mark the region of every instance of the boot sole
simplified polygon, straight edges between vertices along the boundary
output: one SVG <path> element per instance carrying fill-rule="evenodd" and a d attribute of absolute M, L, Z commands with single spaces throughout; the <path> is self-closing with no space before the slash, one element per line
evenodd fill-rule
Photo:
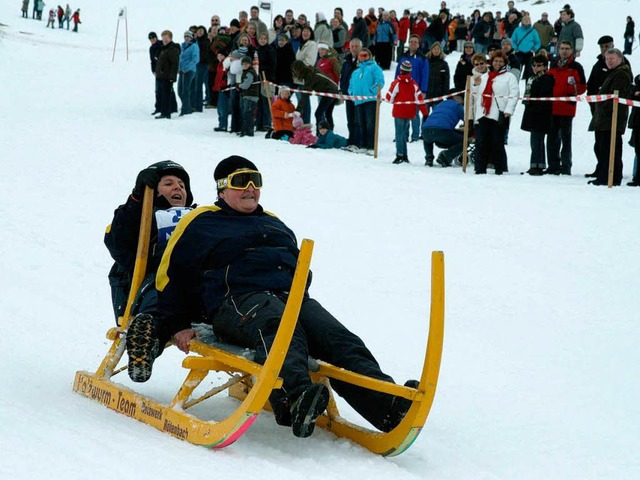
<path fill-rule="evenodd" d="M 152 373 L 152 366 L 158 351 L 158 340 L 156 339 L 151 317 L 142 313 L 141 316 L 134 318 L 127 332 L 126 343 L 127 351 L 129 356 L 128 365 L 128 374 L 132 381 L 139 383 L 146 382 L 150 377 Z"/>

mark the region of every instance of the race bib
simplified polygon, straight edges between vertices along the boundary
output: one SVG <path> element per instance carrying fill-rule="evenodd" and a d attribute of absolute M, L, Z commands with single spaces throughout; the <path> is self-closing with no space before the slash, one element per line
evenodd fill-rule
<path fill-rule="evenodd" d="M 171 235 L 175 229 L 180 219 L 193 209 L 190 207 L 173 207 L 166 210 L 159 210 L 155 212 L 157 226 L 158 228 L 158 245 L 165 245 L 168 241 Z"/>

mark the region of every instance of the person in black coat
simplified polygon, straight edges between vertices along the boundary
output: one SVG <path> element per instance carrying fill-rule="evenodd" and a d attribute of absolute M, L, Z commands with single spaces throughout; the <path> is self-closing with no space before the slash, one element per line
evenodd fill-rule
<path fill-rule="evenodd" d="M 548 101 L 537 101 L 523 100 L 525 107 L 521 126 L 521 130 L 530 131 L 530 144 L 531 148 L 530 167 L 527 173 L 534 176 L 541 176 L 546 167 L 545 152 L 545 136 L 551 131 L 552 115 L 552 103 Z M 526 81 L 525 98 L 553 97 L 554 77 L 547 74 L 548 60 L 545 55 L 536 55 L 532 59 L 533 76 Z"/>
<path fill-rule="evenodd" d="M 450 89 L 450 71 L 440 44 L 436 42 L 432 46 L 426 56 L 429 62 L 429 75 L 428 88 L 426 96 L 428 98 L 433 98 L 445 95 Z M 439 102 L 430 103 L 430 109 L 436 106 Z"/>
<path fill-rule="evenodd" d="M 172 31 L 166 30 L 161 34 L 163 46 L 157 61 L 155 72 L 156 78 L 159 82 L 160 115 L 154 118 L 159 119 L 171 119 L 171 113 L 177 112 L 177 104 L 173 85 L 176 81 L 179 68 L 179 63 L 181 51 L 180 46 L 172 41 Z"/>
<path fill-rule="evenodd" d="M 470 41 L 464 41 L 463 52 L 456 66 L 456 69 L 454 73 L 454 88 L 458 91 L 465 89 L 467 77 L 472 75 L 473 66 L 472 59 L 474 52 L 474 44 Z"/>
<path fill-rule="evenodd" d="M 280 34 L 277 38 L 275 69 L 275 83 L 281 86 L 293 87 L 293 80 L 291 72 L 290 65 L 296 60 L 295 53 L 287 35 L 285 34 Z"/>
<path fill-rule="evenodd" d="M 263 73 L 267 81 L 271 82 L 275 82 L 275 74 L 277 66 L 277 56 L 275 48 L 268 42 L 268 32 L 263 32 L 258 35 L 258 44 L 256 48 L 259 62 L 259 80 L 263 81 Z M 256 120 L 256 131 L 261 132 L 270 131 L 272 122 L 270 110 L 270 103 L 271 99 L 266 95 L 266 92 L 274 92 L 273 86 L 266 86 L 262 85 L 257 107 Z"/>
<path fill-rule="evenodd" d="M 142 201 L 146 185 L 153 188 L 155 192 L 147 267 L 144 280 L 132 308 L 132 315 L 141 312 L 155 312 L 157 304 L 157 293 L 154 287 L 155 275 L 168 239 L 181 216 L 192 209 L 193 197 L 191 192 L 189 175 L 182 166 L 170 160 L 155 163 L 139 172 L 132 192 L 125 203 L 115 210 L 113 219 L 104 236 L 104 242 L 115 263 L 112 267 L 108 277 L 112 293 L 112 301 L 116 321 L 124 314 L 134 271 L 142 212 Z"/>
<path fill-rule="evenodd" d="M 632 55 L 632 49 L 635 37 L 635 24 L 631 16 L 627 16 L 626 25 L 624 35 L 624 55 Z"/>
<path fill-rule="evenodd" d="M 628 125 L 632 132 L 631 137 L 628 144 L 633 147 L 635 152 L 635 169 L 633 173 L 632 181 L 627 183 L 628 186 L 640 187 L 640 175 L 637 162 L 640 157 L 640 107 L 632 107 Z M 625 97 L 636 101 L 640 101 L 640 75 L 638 75 L 634 78 L 634 82 L 625 93 Z"/>
<path fill-rule="evenodd" d="M 154 74 L 156 68 L 157 62 L 161 52 L 163 45 L 158 39 L 156 33 L 152 31 L 148 34 L 148 38 L 151 43 L 149 50 L 150 61 L 152 74 Z M 155 106 L 154 111 L 151 115 L 157 115 L 160 111 L 159 83 L 157 79 L 154 79 L 155 85 Z"/>

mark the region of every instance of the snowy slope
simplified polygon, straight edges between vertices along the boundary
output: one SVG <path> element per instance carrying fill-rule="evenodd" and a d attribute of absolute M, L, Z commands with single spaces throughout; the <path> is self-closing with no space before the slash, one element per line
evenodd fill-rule
<path fill-rule="evenodd" d="M 0 338 L 0 478 L 16 480 L 39 478 L 180 478 L 221 477 L 307 478 L 570 479 L 628 479 L 640 477 L 639 410 L 637 298 L 640 258 L 637 189 L 588 187 L 582 175 L 594 167 L 587 105 L 580 105 L 574 125 L 574 176 L 557 178 L 519 176 L 528 166 L 528 136 L 513 127 L 508 148 L 511 173 L 502 177 L 465 175 L 458 169 L 424 168 L 422 145 L 410 144 L 411 166 L 394 166 L 393 126 L 388 105 L 382 108 L 380 159 L 306 149 L 260 138 L 242 139 L 212 132 L 216 119 L 214 110 L 162 123 L 152 120 L 153 81 L 148 64 L 146 32 L 168 28 L 178 35 L 191 24 L 207 23 L 212 13 L 220 14 L 224 23 L 251 4 L 228 6 L 202 0 L 185 2 L 139 0 L 129 7 L 130 59 L 125 62 L 122 29 L 115 64 L 111 59 L 119 1 L 85 2 L 80 33 L 44 29 L 45 23 L 21 19 L 18 0 L 0 4 L 0 158 L 0 190 L 7 196 L 0 209 L 2 228 L 0 280 L 3 334 Z M 312 294 L 366 341 L 386 371 L 399 381 L 418 375 L 427 338 L 429 253 L 444 249 L 447 263 L 447 319 L 441 382 L 425 431 L 405 455 L 385 460 L 320 430 L 307 440 L 297 439 L 264 414 L 238 443 L 222 451 L 209 451 L 181 442 L 75 395 L 70 389 L 76 369 L 95 369 L 108 346 L 103 334 L 113 323 L 106 275 L 111 263 L 101 238 L 114 208 L 125 200 L 138 170 L 155 161 L 171 157 L 189 170 L 196 201 L 204 205 L 216 200 L 211 173 L 219 160 L 234 152 L 254 160 L 266 176 L 262 204 L 279 215 L 299 236 L 316 240 Z M 636 2 L 583 0 L 574 6 L 587 38 L 582 62 L 588 72 L 596 57 L 598 36 L 608 33 L 621 45 L 624 20 Z M 160 358 L 151 380 L 138 389 L 168 400 L 181 381 L 180 354 L 172 351 Z M 519 1 L 537 17 L 544 8 L 553 18 L 564 2 L 536 5 Z M 454 12 L 472 10 L 474 1 L 448 2 Z M 630 174 L 633 155 L 625 145 L 625 182 Z M 304 2 L 307 16 L 325 7 L 321 2 Z M 343 107 L 337 108 L 337 132 L 345 133 Z M 350 18 L 360 2 L 340 2 Z M 215 400 L 222 412 L 234 408 L 231 400 Z M 405 8 L 402 2 L 388 1 L 388 7 Z M 638 71 L 637 51 L 630 59 Z M 276 3 L 276 12 L 290 5 Z"/>

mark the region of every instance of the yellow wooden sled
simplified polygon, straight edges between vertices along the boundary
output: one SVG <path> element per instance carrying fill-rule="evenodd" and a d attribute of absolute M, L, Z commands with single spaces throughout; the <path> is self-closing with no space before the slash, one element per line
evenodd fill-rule
<path fill-rule="evenodd" d="M 303 240 L 293 281 L 278 332 L 264 364 L 260 365 L 240 354 L 217 344 L 213 345 L 196 339 L 191 341 L 190 348 L 196 355 L 186 356 L 181 365 L 189 371 L 182 385 L 170 403 L 164 404 L 111 381 L 113 377 L 127 368 L 116 368 L 124 353 L 126 333 L 133 301 L 145 275 L 152 213 L 153 190 L 148 188 L 145 192 L 136 264 L 127 306 L 119 328 L 110 329 L 106 337 L 112 341 L 110 349 L 95 373 L 77 371 L 73 387 L 74 391 L 119 412 L 193 444 L 216 448 L 228 446 L 245 433 L 263 409 L 269 409 L 268 398 L 272 390 L 283 385 L 279 374 L 294 331 L 306 287 L 313 247 L 312 240 Z M 318 418 L 317 425 L 330 431 L 340 437 L 348 438 L 375 453 L 387 456 L 399 455 L 411 445 L 425 424 L 435 395 L 442 352 L 444 329 L 444 257 L 442 252 L 433 252 L 431 278 L 431 314 L 426 354 L 419 385 L 416 389 L 397 385 L 350 372 L 320 361 L 311 373 L 313 379 L 330 387 L 330 378 L 412 400 L 412 406 L 400 424 L 392 432 L 384 433 L 354 424 L 340 417 L 333 393 L 326 412 Z M 218 421 L 204 421 L 188 413 L 188 409 L 226 390 L 241 403 L 228 417 Z M 228 381 L 194 398 L 193 393 L 210 371 L 225 372 L 230 376 Z"/>

